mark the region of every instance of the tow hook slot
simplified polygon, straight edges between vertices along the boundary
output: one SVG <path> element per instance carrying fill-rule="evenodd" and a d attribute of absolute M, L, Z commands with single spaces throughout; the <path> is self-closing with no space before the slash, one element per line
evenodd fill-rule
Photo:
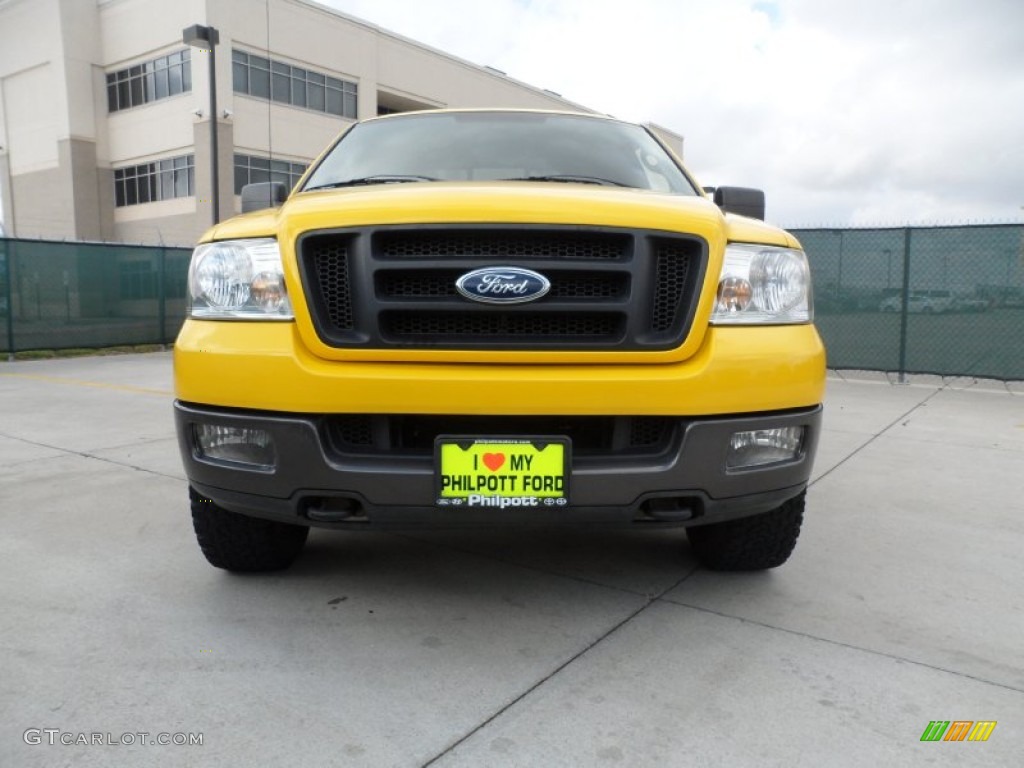
<path fill-rule="evenodd" d="M 355 522 L 367 519 L 361 504 L 358 500 L 352 498 L 338 497 L 315 497 L 307 500 L 303 507 L 305 517 L 315 522 Z"/>
<path fill-rule="evenodd" d="M 641 512 L 651 519 L 666 522 L 678 522 L 690 520 L 695 516 L 695 509 L 692 500 L 682 497 L 661 497 L 645 500 L 641 506 Z"/>

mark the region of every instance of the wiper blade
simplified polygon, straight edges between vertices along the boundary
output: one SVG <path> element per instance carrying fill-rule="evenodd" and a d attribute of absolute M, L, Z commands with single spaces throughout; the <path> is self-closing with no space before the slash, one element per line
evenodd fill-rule
<path fill-rule="evenodd" d="M 306 188 L 302 191 L 310 191 L 353 186 L 426 181 L 439 181 L 439 179 L 427 176 L 415 175 L 395 175 L 380 174 L 328 183 Z"/>
<path fill-rule="evenodd" d="M 625 187 L 629 185 L 616 181 L 599 177 L 583 175 L 560 174 L 558 175 L 541 175 L 499 179 L 502 181 L 535 181 L 546 182 L 579 183 Z"/>

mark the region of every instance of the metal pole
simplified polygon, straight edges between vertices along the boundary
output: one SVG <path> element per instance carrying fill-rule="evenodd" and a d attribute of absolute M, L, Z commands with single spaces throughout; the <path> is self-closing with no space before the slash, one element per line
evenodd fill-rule
<path fill-rule="evenodd" d="M 12 270 L 11 263 L 13 256 L 13 249 L 8 250 L 8 240 L 2 240 L 4 257 L 3 261 L 6 308 L 7 338 L 8 360 L 13 361 L 15 357 L 14 335 L 13 322 L 13 293 L 11 281 Z"/>
<path fill-rule="evenodd" d="M 906 227 L 904 237 L 902 303 L 899 350 L 899 375 L 898 380 L 901 384 L 906 383 L 906 368 L 908 320 L 910 285 L 910 262 L 912 230 Z"/>
<path fill-rule="evenodd" d="M 844 238 L 842 229 L 839 232 L 839 248 L 838 265 L 837 288 L 837 295 L 841 295 L 842 285 L 842 274 L 843 252 L 843 240 Z"/>
<path fill-rule="evenodd" d="M 215 226 L 219 221 L 219 157 L 218 134 L 215 51 L 216 41 L 211 38 L 209 49 L 210 115 L 211 172 L 212 192 L 212 222 Z"/>
<path fill-rule="evenodd" d="M 162 246 L 159 251 L 158 264 L 158 274 L 157 279 L 158 283 L 159 319 L 159 342 L 161 345 L 166 343 L 166 282 L 165 276 L 166 262 L 166 251 Z"/>
<path fill-rule="evenodd" d="M 219 221 L 219 156 L 216 85 L 216 68 L 215 49 L 219 41 L 219 31 L 213 27 L 196 24 L 182 30 L 182 42 L 188 45 L 209 53 L 209 64 L 208 68 L 210 100 L 209 114 L 210 126 L 210 151 L 212 223 L 216 225 Z"/>

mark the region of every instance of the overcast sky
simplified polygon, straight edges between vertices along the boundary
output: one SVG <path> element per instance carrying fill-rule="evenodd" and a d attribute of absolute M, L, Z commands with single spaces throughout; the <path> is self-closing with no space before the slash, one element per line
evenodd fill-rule
<path fill-rule="evenodd" d="M 319 0 L 342 11 L 477 64 L 493 66 L 526 83 L 555 91 L 579 104 L 629 120 L 656 122 L 684 135 L 686 164 L 704 185 L 757 186 L 766 190 L 769 220 L 785 225 L 870 225 L 1024 220 L 1024 0 L 347 0 Z"/>

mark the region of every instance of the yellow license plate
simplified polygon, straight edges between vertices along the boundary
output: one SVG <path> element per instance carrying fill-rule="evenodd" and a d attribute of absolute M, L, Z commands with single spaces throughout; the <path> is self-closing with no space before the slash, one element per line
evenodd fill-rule
<path fill-rule="evenodd" d="M 570 460 L 570 439 L 563 437 L 479 437 L 441 436 L 435 440 L 436 492 L 438 506 L 489 507 L 504 509 L 518 507 L 563 507 L 569 504 L 568 487 Z"/>

